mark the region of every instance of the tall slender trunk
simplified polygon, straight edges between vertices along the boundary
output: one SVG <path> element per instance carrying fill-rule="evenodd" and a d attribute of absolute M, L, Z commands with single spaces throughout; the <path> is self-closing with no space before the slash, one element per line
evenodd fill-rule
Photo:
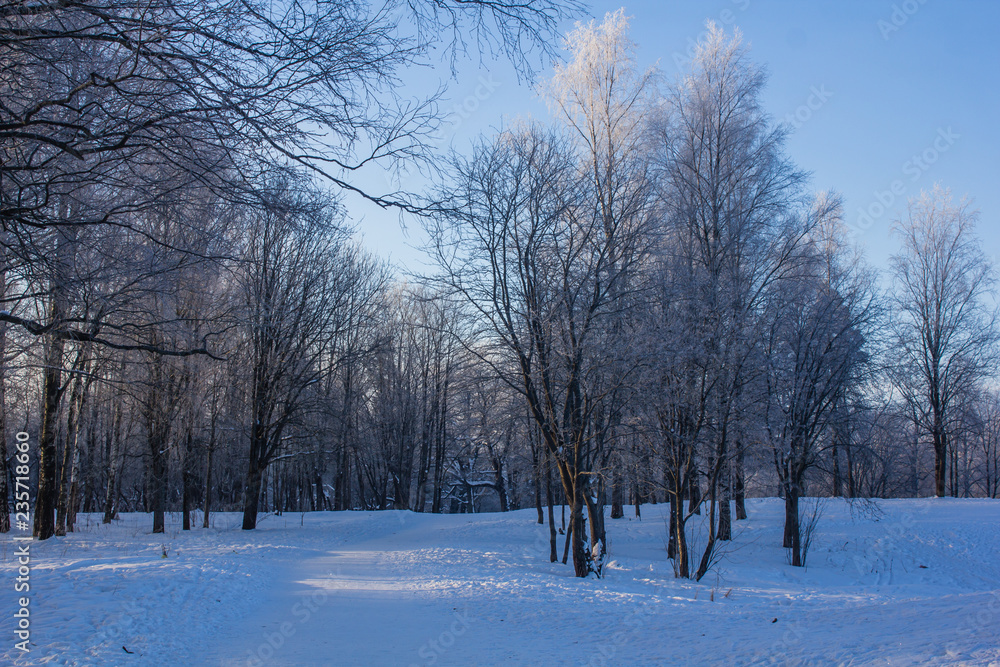
<path fill-rule="evenodd" d="M 839 447 L 835 443 L 831 448 L 831 454 L 833 466 L 832 475 L 833 480 L 832 497 L 841 497 L 843 494 L 843 483 L 840 465 Z"/>
<path fill-rule="evenodd" d="M 557 532 L 554 521 L 554 502 L 552 472 L 551 457 L 546 451 L 544 459 L 545 465 L 546 489 L 546 497 L 548 509 L 548 516 L 550 539 L 550 562 L 555 562 L 558 560 L 557 541 Z"/>
<path fill-rule="evenodd" d="M 945 431 L 942 410 L 935 404 L 932 408 L 933 415 L 932 436 L 935 455 L 935 495 L 943 498 L 946 494 L 948 447 L 947 437 Z"/>
<path fill-rule="evenodd" d="M 166 404 L 170 402 L 171 387 L 166 386 L 167 382 L 161 369 L 162 359 L 153 359 L 152 364 L 146 419 L 147 437 L 150 458 L 148 483 L 149 499 L 149 509 L 153 514 L 153 533 L 163 533 L 165 529 L 165 514 L 168 483 L 170 420 L 171 407 Z"/>
<path fill-rule="evenodd" d="M 667 555 L 674 559 L 675 575 L 687 579 L 690 575 L 689 551 L 686 539 L 686 530 L 684 512 L 683 495 L 673 493 L 670 497 L 671 527 L 671 543 L 673 547 L 673 553 Z"/>
<path fill-rule="evenodd" d="M 210 521 L 211 504 L 213 493 L 213 462 L 216 445 L 216 431 L 217 409 L 216 391 L 213 386 L 212 402 L 209 431 L 209 439 L 206 458 L 206 463 L 203 506 L 203 528 L 210 528 Z"/>
<path fill-rule="evenodd" d="M 732 535 L 731 491 L 727 471 L 724 471 L 719 484 L 719 525 L 717 539 L 720 541 L 731 541 Z"/>
<path fill-rule="evenodd" d="M 121 425 L 121 414 L 122 410 L 120 400 L 122 392 L 118 390 L 113 411 L 112 425 L 107 432 L 105 449 L 107 461 L 107 485 L 103 509 L 104 514 L 102 523 L 107 524 L 112 522 L 116 514 L 116 508 L 118 493 L 120 459 L 119 448 Z"/>
<path fill-rule="evenodd" d="M 191 530 L 191 513 L 196 506 L 195 497 L 197 492 L 195 474 L 195 450 L 193 441 L 194 421 L 193 411 L 188 422 L 183 453 L 182 474 L 182 530 Z"/>
<path fill-rule="evenodd" d="M 792 557 L 792 565 L 797 567 L 801 566 L 801 538 L 799 516 L 799 497 L 800 491 L 797 484 L 792 482 L 787 485 L 785 497 L 785 518 L 784 547 L 791 549 Z"/>
<path fill-rule="evenodd" d="M 602 479 L 598 477 L 598 488 L 595 496 L 590 493 L 589 482 L 584 489 L 584 499 L 590 521 L 590 567 L 599 577 L 602 573 L 604 560 L 607 552 L 604 516 L 604 508 L 606 504 L 606 490 Z"/>
<path fill-rule="evenodd" d="M 701 514 L 701 506 L 702 500 L 700 482 L 694 461 L 692 456 L 685 476 L 687 480 L 689 509 L 688 512 L 692 514 Z"/>
<path fill-rule="evenodd" d="M 737 444 L 737 455 L 735 459 L 734 480 L 734 493 L 736 518 L 738 521 L 747 519 L 746 500 L 744 458 L 745 454 L 743 442 Z"/>
<path fill-rule="evenodd" d="M 623 484 L 624 484 L 619 464 L 615 466 L 613 473 L 611 507 L 610 518 L 615 519 L 624 518 Z"/>
<path fill-rule="evenodd" d="M 168 446 L 168 435 L 165 416 L 154 414 L 149 429 L 150 467 L 149 486 L 150 508 L 153 514 L 153 533 L 165 533 L 165 516 L 168 481 L 168 465 L 169 461 Z M 158 413 L 159 406 L 155 406 L 151 409 Z"/>
<path fill-rule="evenodd" d="M 56 507 L 56 519 L 55 536 L 66 536 L 66 514 L 68 509 L 71 480 L 71 471 L 78 440 L 80 413 L 82 406 L 83 380 L 81 376 L 77 373 L 70 382 L 72 387 L 69 401 L 62 461 L 60 468 L 60 476 Z M 79 355 L 74 365 L 74 370 L 81 371 Z"/>
<path fill-rule="evenodd" d="M 39 440 L 39 465 L 33 536 L 40 540 L 48 539 L 55 534 L 55 512 L 57 499 L 58 483 L 56 476 L 56 431 L 59 406 L 63 390 L 61 382 L 64 345 L 62 339 L 55 336 L 49 336 L 46 348 L 43 378 L 41 426 Z M 54 298 L 50 317 L 53 322 L 62 320 L 61 306 L 57 305 L 60 300 Z"/>
<path fill-rule="evenodd" d="M 64 340 L 57 334 L 69 312 L 67 288 L 72 259 L 76 249 L 77 227 L 71 224 L 65 231 L 59 229 L 55 242 L 53 271 L 50 282 L 49 323 L 55 330 L 47 335 L 43 374 L 42 409 L 39 440 L 38 487 L 36 495 L 35 514 L 33 534 L 39 540 L 47 539 L 55 534 L 55 514 L 58 492 L 56 435 L 59 409 L 63 393 L 62 375 Z M 63 219 L 70 220 L 72 216 L 69 205 L 65 201 L 60 204 L 60 214 Z"/>
<path fill-rule="evenodd" d="M 214 443 L 211 443 L 207 451 L 204 489 L 203 508 L 203 528 L 210 528 L 210 514 L 212 510 L 212 506 L 211 502 L 213 493 L 212 484 L 213 486 L 213 462 L 215 450 Z"/>
<path fill-rule="evenodd" d="M 715 554 L 716 542 L 717 537 L 716 528 L 716 504 L 714 500 L 709 500 L 709 516 L 708 518 L 709 532 L 707 543 L 697 570 L 695 578 L 700 581 L 708 571 L 712 564 L 712 560 Z M 713 488 L 711 496 L 715 495 Z"/>
<path fill-rule="evenodd" d="M 585 544 L 586 538 L 584 512 L 586 504 L 582 477 L 579 473 L 579 461 L 557 462 L 563 489 L 569 501 L 570 519 L 567 534 L 567 549 L 571 551 L 572 555 L 575 576 L 583 578 L 588 576 L 591 571 L 590 555 Z M 564 552 L 564 563 L 567 558 Z"/>
<path fill-rule="evenodd" d="M 426 366 L 423 373 L 421 405 L 421 430 L 419 456 L 416 485 L 416 501 L 413 509 L 418 512 L 425 512 L 427 486 L 430 474 L 431 454 L 434 426 L 436 422 L 437 402 L 437 394 L 440 387 L 436 387 L 433 393 L 429 398 L 428 377 L 429 370 Z"/>
<path fill-rule="evenodd" d="M 542 493 L 543 475 L 539 453 L 539 448 L 531 433 L 529 433 L 535 482 L 534 487 L 534 496 L 537 515 L 537 522 L 540 526 L 544 524 L 544 518 L 542 502 Z"/>
<path fill-rule="evenodd" d="M 153 513 L 153 533 L 165 533 L 165 515 L 168 478 L 168 463 L 167 440 L 162 432 L 154 435 L 150 441 L 151 454 L 150 467 L 151 474 L 150 481 L 151 509 Z"/>
<path fill-rule="evenodd" d="M 243 517 L 242 530 L 252 530 L 256 528 L 258 509 L 260 503 L 262 486 L 263 472 L 255 463 L 251 463 L 245 481 L 245 489 L 243 509 Z"/>
<path fill-rule="evenodd" d="M 75 381 L 83 387 L 76 390 L 77 395 L 70 405 L 75 405 L 75 418 L 71 427 L 67 427 L 67 449 L 71 450 L 68 456 L 64 456 L 64 462 L 62 474 L 63 481 L 57 506 L 57 533 L 61 527 L 65 531 L 73 532 L 78 504 L 79 484 L 79 477 L 81 454 L 80 430 L 87 397 L 89 393 L 90 379 L 81 377 Z M 86 375 L 90 370 L 90 361 L 86 356 L 80 370 Z"/>

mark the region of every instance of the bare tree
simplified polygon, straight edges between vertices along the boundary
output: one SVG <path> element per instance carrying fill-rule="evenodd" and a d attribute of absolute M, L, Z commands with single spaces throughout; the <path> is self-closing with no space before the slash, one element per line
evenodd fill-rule
<path fill-rule="evenodd" d="M 621 285 L 616 282 L 632 270 L 638 241 L 627 223 L 610 230 L 593 214 L 579 181 L 572 147 L 557 134 L 532 125 L 502 132 L 493 143 L 481 143 L 470 160 L 458 160 L 454 213 L 439 218 L 432 232 L 436 257 L 442 267 L 441 284 L 470 308 L 479 326 L 468 349 L 524 398 L 558 471 L 569 506 L 574 567 L 578 577 L 591 573 L 595 554 L 585 547 L 585 492 L 590 483 L 594 417 L 603 399 L 599 378 L 619 350 L 602 344 L 601 333 L 608 317 L 614 316 Z M 617 261 L 618 271 L 610 272 L 611 262 Z"/>
<path fill-rule="evenodd" d="M 894 328 L 899 356 L 896 384 L 911 406 L 918 426 L 930 439 L 934 453 L 935 494 L 945 496 L 950 441 L 957 427 L 956 404 L 962 394 L 971 392 L 981 380 L 993 373 L 998 336 L 997 315 L 986 304 L 985 297 L 991 293 L 995 281 L 992 265 L 982 252 L 974 233 L 978 214 L 967 200 L 954 202 L 949 190 L 937 186 L 909 202 L 907 214 L 896 223 L 895 230 L 902 243 L 902 250 L 891 259 L 897 312 Z"/>
<path fill-rule="evenodd" d="M 747 398 L 743 395 L 754 374 L 753 363 L 759 339 L 759 314 L 767 287 L 787 270 L 803 232 L 800 213 L 803 176 L 784 154 L 785 129 L 775 126 L 760 105 L 766 76 L 752 61 L 739 33 L 728 38 L 722 29 L 710 21 L 706 38 L 698 44 L 691 70 L 671 90 L 664 116 L 656 121 L 656 147 L 664 226 L 664 253 L 677 257 L 670 271 L 688 291 L 670 296 L 687 304 L 688 330 L 700 332 L 695 340 L 702 348 L 679 357 L 699 366 L 693 371 L 677 369 L 673 379 L 688 387 L 683 394 L 695 402 L 674 414 L 699 425 L 697 434 L 703 446 L 690 463 L 707 480 L 709 495 L 709 536 L 696 577 L 704 576 L 717 540 L 730 538 L 733 458 L 740 450 L 735 422 Z M 700 503 L 699 478 L 690 477 L 691 499 Z"/>
<path fill-rule="evenodd" d="M 800 275 L 775 282 L 769 295 L 765 317 L 769 325 L 764 344 L 767 371 L 766 376 L 765 423 L 786 506 L 784 546 L 791 550 L 791 565 L 804 565 L 803 528 L 800 523 L 799 499 L 804 492 L 805 472 L 816 464 L 820 451 L 820 438 L 830 433 L 840 397 L 863 379 L 868 360 L 866 342 L 876 323 L 878 304 L 874 277 L 838 244 L 845 237 L 839 227 L 839 204 L 831 209 L 822 198 L 817 204 L 819 224 L 813 226 L 813 235 L 801 250 L 805 255 L 799 265 Z"/>
<path fill-rule="evenodd" d="M 284 446 L 290 430 L 305 412 L 320 409 L 323 382 L 335 368 L 331 361 L 337 336 L 346 322 L 352 285 L 358 280 L 356 249 L 348 243 L 334 203 L 300 176 L 279 173 L 268 185 L 261 210 L 252 213 L 245 252 L 237 278 L 241 301 L 240 326 L 243 331 L 245 349 L 239 355 L 246 363 L 249 457 L 245 486 L 243 529 L 255 529 L 265 470 Z"/>
<path fill-rule="evenodd" d="M 589 184 L 586 201 L 608 242 L 603 280 L 614 287 L 607 300 L 619 310 L 617 316 L 608 319 L 601 339 L 609 348 L 627 345 L 627 312 L 642 274 L 634 271 L 636 254 L 643 254 L 636 243 L 648 242 L 654 191 L 648 173 L 649 153 L 644 140 L 647 119 L 655 98 L 655 69 L 641 70 L 636 61 L 636 45 L 629 37 L 629 21 L 622 9 L 606 15 L 601 23 L 578 24 L 563 40 L 570 57 L 566 64 L 557 64 L 553 76 L 541 89 L 560 122 L 566 126 L 577 153 L 579 178 Z M 599 563 L 605 546 L 604 516 L 607 488 L 621 465 L 618 449 L 627 395 L 625 379 L 631 370 L 626 365 L 604 367 L 608 375 L 602 380 L 595 376 L 592 381 L 601 382 L 604 398 L 594 415 L 593 458 L 588 464 L 594 489 L 585 494 L 592 529 L 591 548 Z"/>
<path fill-rule="evenodd" d="M 547 54 L 548 37 L 563 19 L 582 9 L 575 0 L 512 3 L 489 0 L 427 0 L 385 4 L 346 0 L 304 4 L 288 0 L 276 2 L 237 2 L 230 0 L 129 0 L 122 2 L 18 0 L 0 8 L 0 59 L 5 71 L 0 107 L 0 143 L 6 156 L 0 168 L 0 216 L 5 228 L 67 224 L 50 212 L 51 193 L 67 182 L 94 182 L 117 186 L 121 163 L 193 163 L 197 178 L 226 190 L 241 184 L 235 173 L 219 169 L 219 147 L 224 148 L 224 164 L 254 171 L 246 154 L 278 156 L 322 173 L 339 188 L 354 191 L 382 205 L 412 207 L 405 197 L 363 191 L 350 175 L 375 161 L 386 163 L 420 156 L 424 137 L 438 119 L 433 98 L 410 102 L 395 94 L 400 68 L 427 61 L 442 44 L 453 56 L 463 51 L 467 39 L 512 57 L 521 72 L 530 76 L 531 52 Z M 125 226 L 138 201 L 116 196 L 76 217 L 72 224 L 107 223 Z"/>

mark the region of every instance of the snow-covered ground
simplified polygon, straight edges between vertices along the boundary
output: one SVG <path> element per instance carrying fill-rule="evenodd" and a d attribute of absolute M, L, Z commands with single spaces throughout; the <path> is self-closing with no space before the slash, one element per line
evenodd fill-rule
<path fill-rule="evenodd" d="M 243 532 L 237 515 L 217 515 L 212 529 L 181 532 L 177 516 L 170 516 L 166 535 L 150 535 L 150 517 L 132 514 L 107 527 L 95 516 L 81 516 L 78 534 L 32 545 L 31 602 L 32 652 L 14 650 L 14 546 L 9 536 L 0 537 L 2 607 L 0 664 L 135 665 L 564 665 L 837 664 L 851 665 L 1000 664 L 1000 501 L 946 499 L 883 501 L 881 519 L 854 513 L 841 501 L 827 502 L 806 569 L 789 567 L 780 544 L 782 503 L 770 499 L 754 501 L 714 571 L 699 582 L 675 580 L 665 553 L 664 506 L 643 506 L 643 519 L 609 520 L 610 560 L 604 579 L 577 580 L 570 566 L 548 563 L 548 530 L 534 523 L 535 510 L 483 515 L 425 515 L 406 512 L 289 514 L 264 518 L 255 532 Z"/>

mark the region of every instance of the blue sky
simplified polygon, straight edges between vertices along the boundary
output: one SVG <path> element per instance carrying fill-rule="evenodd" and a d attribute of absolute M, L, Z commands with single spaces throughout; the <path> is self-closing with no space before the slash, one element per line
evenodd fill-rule
<path fill-rule="evenodd" d="M 846 221 L 853 226 L 870 262 L 882 268 L 897 246 L 889 233 L 892 221 L 904 211 L 906 199 L 939 182 L 960 196 L 968 193 L 982 213 L 978 231 L 987 254 L 1000 260 L 1000 186 L 997 182 L 997 150 L 1000 146 L 1000 40 L 996 39 L 1000 3 L 992 0 L 808 0 L 715 0 L 709 1 L 647 0 L 625 3 L 642 65 L 658 64 L 667 79 L 675 78 L 689 48 L 704 30 L 705 20 L 713 19 L 730 31 L 738 26 L 750 44 L 753 59 L 767 68 L 770 77 L 764 98 L 765 107 L 778 121 L 791 121 L 795 128 L 786 149 L 800 167 L 812 173 L 811 190 L 838 190 L 845 198 Z M 547 116 L 546 109 L 505 63 L 466 61 L 449 85 L 446 109 L 454 110 L 441 142 L 464 150 L 478 133 L 490 133 L 514 115 Z M 410 247 L 420 243 L 419 223 L 409 222 L 402 231 L 398 216 L 348 198 L 347 203 L 367 246 L 413 270 L 420 270 L 420 253 Z M 449 78 L 446 66 L 407 73 L 407 85 L 417 94 Z M 592 15 L 597 18 L 624 5 L 620 2 L 593 2 Z M 376 187 L 385 184 L 369 174 L 363 183 Z"/>

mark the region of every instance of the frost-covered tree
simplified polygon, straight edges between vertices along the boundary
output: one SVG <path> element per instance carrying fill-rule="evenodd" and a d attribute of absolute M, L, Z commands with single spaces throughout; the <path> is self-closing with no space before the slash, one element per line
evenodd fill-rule
<path fill-rule="evenodd" d="M 596 233 L 604 234 L 606 252 L 599 279 L 614 289 L 607 297 L 619 314 L 602 323 L 601 343 L 612 348 L 627 346 L 630 335 L 627 329 L 628 311 L 633 304 L 642 274 L 636 270 L 651 239 L 653 192 L 649 171 L 649 152 L 645 141 L 647 120 L 656 100 L 655 69 L 642 70 L 637 62 L 636 45 L 631 39 L 624 8 L 606 15 L 600 23 L 579 24 L 563 40 L 568 56 L 566 64 L 557 64 L 553 75 L 540 89 L 559 123 L 567 128 L 575 156 L 579 180 L 588 184 L 583 195 L 584 213 L 597 221 Z M 626 381 L 631 370 L 626 355 L 619 355 L 618 364 L 606 366 L 603 377 L 596 376 L 590 381 L 602 383 L 595 391 L 604 395 L 594 414 L 593 460 L 587 463 L 593 471 L 593 491 L 585 494 L 591 526 L 591 548 L 599 562 L 605 545 L 604 514 L 609 477 L 621 475 L 621 424 L 630 394 Z"/>
<path fill-rule="evenodd" d="M 840 209 L 836 201 L 819 199 L 811 236 L 802 246 L 795 276 L 772 283 L 764 315 L 767 327 L 763 342 L 766 363 L 764 421 L 786 507 L 784 546 L 791 549 L 791 565 L 801 566 L 804 560 L 798 500 L 804 491 L 805 474 L 816 462 L 821 453 L 821 438 L 830 433 L 840 398 L 861 382 L 867 369 L 869 334 L 874 328 L 878 314 L 877 291 L 873 277 L 841 244 L 846 235 L 839 228 Z"/>
<path fill-rule="evenodd" d="M 997 314 L 986 302 L 996 283 L 992 264 L 983 252 L 974 231 L 979 214 L 966 199 L 955 202 L 948 190 L 937 186 L 909 202 L 907 213 L 894 226 L 903 248 L 891 260 L 896 315 L 893 326 L 898 354 L 896 384 L 911 406 L 916 423 L 931 442 L 934 453 L 935 495 L 946 495 L 947 469 L 950 442 L 958 425 L 957 402 L 985 378 L 995 373 L 996 347 L 998 339 Z"/>
<path fill-rule="evenodd" d="M 697 46 L 691 69 L 671 90 L 663 117 L 656 121 L 657 176 L 661 186 L 664 254 L 669 258 L 671 280 L 683 290 L 668 297 L 685 304 L 686 323 L 677 330 L 696 332 L 690 345 L 698 347 L 680 356 L 696 368 L 674 372 L 689 388 L 682 394 L 693 402 L 671 414 L 698 425 L 698 452 L 690 458 L 700 476 L 671 476 L 697 493 L 701 476 L 707 483 L 709 499 L 709 536 L 696 575 L 703 576 L 712 560 L 716 540 L 731 537 L 732 470 L 739 476 L 740 444 L 736 422 L 746 403 L 745 391 L 757 370 L 753 362 L 760 337 L 759 316 L 767 289 L 790 265 L 803 231 L 800 213 L 803 176 L 784 154 L 785 129 L 775 125 L 760 104 L 766 78 L 762 69 L 753 63 L 739 33 L 730 36 L 710 21 L 707 35 Z M 673 502 L 681 502 L 683 489 L 676 487 L 667 492 Z M 671 427 L 676 434 L 688 430 L 679 424 Z"/>

